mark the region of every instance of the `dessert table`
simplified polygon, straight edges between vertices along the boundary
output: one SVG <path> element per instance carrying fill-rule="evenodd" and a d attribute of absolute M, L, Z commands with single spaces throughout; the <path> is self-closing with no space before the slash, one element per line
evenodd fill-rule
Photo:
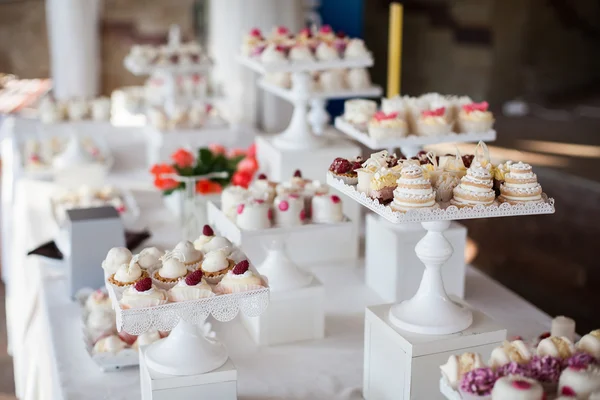
<path fill-rule="evenodd" d="M 52 238 L 58 230 L 52 218 L 49 200 L 54 185 L 50 183 L 22 179 L 15 182 L 14 197 L 10 211 L 13 217 L 11 226 L 6 230 L 11 236 L 11 279 L 7 289 L 7 305 L 11 350 L 14 357 L 17 394 L 22 400 L 37 399 L 108 399 L 115 400 L 140 398 L 139 372 L 137 368 L 105 373 L 90 358 L 84 345 L 79 306 L 68 298 L 62 263 L 33 256 L 26 257 L 27 251 Z M 214 330 L 227 346 L 231 358 L 238 370 L 238 392 L 241 399 L 250 400 L 268 399 L 311 400 L 321 399 L 350 400 L 361 398 L 363 358 L 364 312 L 366 306 L 385 303 L 364 284 L 363 260 L 358 260 L 353 268 L 343 265 L 316 266 L 311 270 L 326 287 L 326 338 L 321 340 L 269 347 L 256 347 L 238 318 L 227 324 L 213 322 Z M 165 209 L 159 193 L 151 190 L 150 179 L 144 167 L 143 137 L 133 135 L 111 139 L 117 163 L 109 181 L 131 188 L 141 211 L 139 228 L 148 227 L 153 236 L 146 244 L 166 248 L 173 246 L 179 240 L 177 220 Z M 550 317 L 474 268 L 469 268 L 466 279 L 466 301 L 476 308 L 488 314 L 508 329 L 509 335 L 536 336 L 550 327 Z M 433 386 L 437 384 L 439 376 L 431 377 Z"/>

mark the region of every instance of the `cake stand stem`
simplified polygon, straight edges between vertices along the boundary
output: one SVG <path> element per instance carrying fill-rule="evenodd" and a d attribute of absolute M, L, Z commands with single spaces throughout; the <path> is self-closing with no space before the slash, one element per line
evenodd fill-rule
<path fill-rule="evenodd" d="M 273 240 L 270 248 L 265 259 L 260 266 L 257 267 L 257 271 L 262 275 L 266 276 L 271 291 L 283 291 L 296 289 L 310 285 L 313 278 L 311 274 L 298 267 L 289 257 L 285 248 L 284 239 L 276 236 Z"/>
<path fill-rule="evenodd" d="M 418 146 L 412 145 L 403 145 L 400 149 L 405 156 L 410 159 L 411 157 L 415 157 L 418 153 L 418 152 L 422 150 L 422 147 L 417 145 Z M 389 152 L 393 154 L 393 151 Z"/>
<path fill-rule="evenodd" d="M 206 338 L 200 328 L 182 319 L 172 331 L 169 336 L 148 346 L 145 356 L 148 367 L 157 372 L 170 375 L 197 375 L 212 371 L 224 365 L 228 358 L 227 352 L 223 344 L 216 340 Z"/>
<path fill-rule="evenodd" d="M 427 231 L 426 235 L 416 244 L 415 251 L 420 260 L 425 264 L 425 269 L 421 283 L 417 292 L 412 298 L 401 303 L 392 306 L 389 313 L 390 322 L 402 330 L 422 334 L 449 334 L 459 332 L 469 327 L 472 322 L 472 311 L 452 301 L 446 293 L 442 279 L 441 268 L 453 254 L 454 250 L 448 240 L 444 237 L 443 232 L 449 228 L 451 221 L 433 221 L 421 223 Z"/>
<path fill-rule="evenodd" d="M 321 98 L 314 98 L 310 100 L 310 111 L 308 114 L 308 120 L 313 131 L 316 135 L 321 136 L 324 132 L 326 127 L 330 120 L 330 116 L 326 109 L 327 101 Z"/>
<path fill-rule="evenodd" d="M 294 110 L 290 124 L 286 130 L 274 139 L 274 144 L 278 147 L 283 149 L 298 150 L 319 147 L 322 145 L 322 140 L 313 135 L 309 126 L 307 113 L 308 111 L 308 105 L 310 98 L 310 80 L 312 79 L 309 72 L 294 72 L 292 75 L 292 90 L 294 94 Z"/>

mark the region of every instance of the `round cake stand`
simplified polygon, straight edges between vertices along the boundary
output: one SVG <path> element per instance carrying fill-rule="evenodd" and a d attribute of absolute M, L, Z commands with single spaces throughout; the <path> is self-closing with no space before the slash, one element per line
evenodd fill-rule
<path fill-rule="evenodd" d="M 311 274 L 298 267 L 288 256 L 284 243 L 283 237 L 275 237 L 265 259 L 261 265 L 257 266 L 257 271 L 262 275 L 266 276 L 271 291 L 284 291 L 296 289 L 308 286 L 312 282 L 313 278 Z"/>
<path fill-rule="evenodd" d="M 228 358 L 227 350 L 223 344 L 217 340 L 206 337 L 203 331 L 197 326 L 181 319 L 169 336 L 148 346 L 145 354 L 147 366 L 157 372 L 170 375 L 196 375 L 206 373 L 214 370 L 225 364 Z"/>
<path fill-rule="evenodd" d="M 445 290 L 442 279 L 441 268 L 453 254 L 454 250 L 448 240 L 444 237 L 443 232 L 449 228 L 451 221 L 432 221 L 420 223 L 427 231 L 426 235 L 416 244 L 415 251 L 418 257 L 425 264 L 425 269 L 421 283 L 416 294 L 410 299 L 392 306 L 389 312 L 389 321 L 402 330 L 422 334 L 450 334 L 462 331 L 472 325 L 472 311 L 452 301 L 448 296 Z"/>
<path fill-rule="evenodd" d="M 294 93 L 294 110 L 290 124 L 284 132 L 276 136 L 273 140 L 274 145 L 282 149 L 295 150 L 299 150 L 322 147 L 325 141 L 312 134 L 307 118 L 309 99 L 310 101 L 310 88 L 311 76 L 309 72 L 292 72 L 292 89 Z"/>

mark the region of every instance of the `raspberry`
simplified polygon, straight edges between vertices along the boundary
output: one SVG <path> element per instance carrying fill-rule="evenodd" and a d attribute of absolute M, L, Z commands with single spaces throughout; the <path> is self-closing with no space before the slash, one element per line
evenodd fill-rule
<path fill-rule="evenodd" d="M 332 163 L 329 169 L 331 171 L 335 173 L 342 174 L 349 172 L 354 169 L 353 168 L 353 164 L 349 161 L 343 158 L 336 158 Z"/>
<path fill-rule="evenodd" d="M 262 173 L 258 175 L 257 179 L 260 180 L 266 180 L 267 178 L 266 174 Z"/>
<path fill-rule="evenodd" d="M 339 203 L 342 200 L 336 195 L 332 195 L 331 198 L 332 202 L 335 204 Z"/>
<path fill-rule="evenodd" d="M 201 270 L 197 270 L 187 275 L 185 279 L 186 284 L 189 286 L 194 286 L 201 282 L 203 274 Z"/>
<path fill-rule="evenodd" d="M 358 169 L 362 168 L 362 164 L 361 161 L 354 161 L 353 160 L 351 169 L 354 171 Z"/>
<path fill-rule="evenodd" d="M 148 277 L 137 281 L 134 286 L 135 290 L 139 292 L 144 292 L 150 290 L 152 287 L 152 282 L 151 278 Z"/>
<path fill-rule="evenodd" d="M 296 170 L 293 175 L 293 177 L 300 178 L 302 178 L 302 174 L 300 170 Z"/>
<path fill-rule="evenodd" d="M 239 275 L 244 274 L 248 269 L 249 268 L 249 264 L 248 260 L 243 260 L 236 264 L 232 271 L 234 273 L 232 274 Z"/>
<path fill-rule="evenodd" d="M 206 236 L 214 236 L 214 232 L 212 228 L 208 225 L 204 225 L 202 232 L 203 235 Z"/>

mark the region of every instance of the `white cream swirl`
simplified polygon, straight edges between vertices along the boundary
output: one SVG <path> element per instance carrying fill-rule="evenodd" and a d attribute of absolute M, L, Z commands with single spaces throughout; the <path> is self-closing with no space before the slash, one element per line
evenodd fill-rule
<path fill-rule="evenodd" d="M 122 264 L 114 274 L 114 279 L 119 282 L 126 283 L 131 283 L 135 281 L 140 278 L 142 274 L 142 270 L 137 263 L 132 263 L 128 264 Z"/>
<path fill-rule="evenodd" d="M 202 264 L 202 269 L 208 272 L 217 272 L 225 269 L 229 266 L 229 262 L 227 258 L 226 252 L 223 250 L 215 250 L 207 253 Z"/>
<path fill-rule="evenodd" d="M 184 276 L 188 271 L 186 265 L 182 262 L 176 258 L 170 257 L 163 261 L 163 265 L 158 271 L 159 275 L 164 278 L 171 279 L 175 279 Z"/>

